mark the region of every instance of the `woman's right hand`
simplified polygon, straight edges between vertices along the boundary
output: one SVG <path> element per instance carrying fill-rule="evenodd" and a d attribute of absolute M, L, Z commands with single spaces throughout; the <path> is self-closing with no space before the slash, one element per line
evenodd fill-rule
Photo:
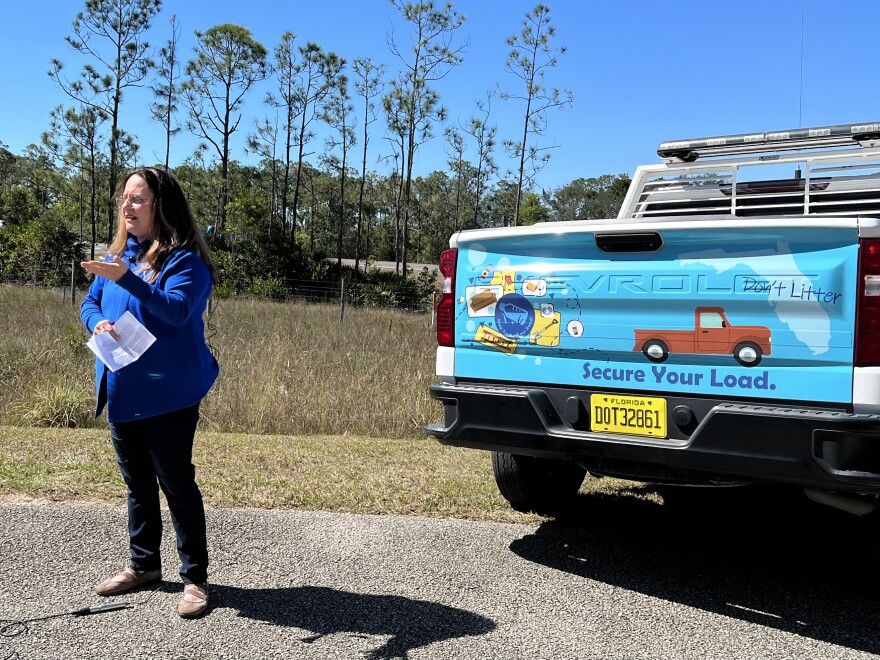
<path fill-rule="evenodd" d="M 90 273 L 113 281 L 117 281 L 129 270 L 129 266 L 117 255 L 113 255 L 112 261 L 102 261 L 98 260 L 81 262 L 80 264 L 83 269 Z"/>
<path fill-rule="evenodd" d="M 119 336 L 117 332 L 113 329 L 113 323 L 106 320 L 101 320 L 95 327 L 93 332 L 93 336 L 108 332 L 115 340 L 119 341 Z"/>

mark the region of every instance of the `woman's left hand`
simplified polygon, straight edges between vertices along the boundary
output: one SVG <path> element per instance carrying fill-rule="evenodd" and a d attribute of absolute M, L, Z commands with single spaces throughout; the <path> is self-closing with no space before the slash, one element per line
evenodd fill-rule
<path fill-rule="evenodd" d="M 117 255 L 114 255 L 113 261 L 108 262 L 102 261 L 91 261 L 81 262 L 81 267 L 88 272 L 93 274 L 113 281 L 117 281 L 129 270 L 129 266 Z"/>

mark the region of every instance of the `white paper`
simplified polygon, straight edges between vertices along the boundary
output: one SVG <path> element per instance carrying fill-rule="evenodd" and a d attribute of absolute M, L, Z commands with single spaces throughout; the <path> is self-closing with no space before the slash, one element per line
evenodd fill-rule
<path fill-rule="evenodd" d="M 86 344 L 111 371 L 116 371 L 135 361 L 157 340 L 130 312 L 126 311 L 114 324 L 113 329 L 120 339 L 115 339 L 108 331 L 91 337 Z"/>

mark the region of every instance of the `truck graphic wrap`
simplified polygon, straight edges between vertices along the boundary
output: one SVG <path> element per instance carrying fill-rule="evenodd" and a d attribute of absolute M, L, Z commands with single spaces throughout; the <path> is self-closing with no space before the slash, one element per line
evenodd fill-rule
<path fill-rule="evenodd" d="M 741 228 L 698 228 L 663 231 L 663 247 L 651 253 L 605 253 L 597 246 L 596 235 L 616 229 L 613 224 L 582 223 L 578 231 L 559 236 L 548 232 L 527 237 L 494 235 L 481 241 L 478 234 L 460 238 L 456 277 L 461 291 L 455 302 L 456 377 L 485 377 L 490 374 L 494 380 L 653 392 L 698 392 L 734 397 L 846 402 L 852 398 L 853 352 L 856 300 L 845 283 L 857 280 L 857 231 L 855 227 L 750 227 L 746 221 Z"/>

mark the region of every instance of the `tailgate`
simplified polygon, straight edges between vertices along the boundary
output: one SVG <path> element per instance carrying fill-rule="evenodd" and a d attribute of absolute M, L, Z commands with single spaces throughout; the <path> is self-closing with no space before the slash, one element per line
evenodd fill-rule
<path fill-rule="evenodd" d="M 466 232 L 457 236 L 456 306 L 454 375 L 459 378 L 582 387 L 633 392 L 667 392 L 765 399 L 851 403 L 859 230 L 855 219 L 708 219 L 656 222 L 646 225 L 603 222 L 554 223 L 523 228 Z M 695 312 L 704 306 L 718 310 L 732 337 L 761 331 L 770 337 L 757 364 L 745 367 L 723 342 L 704 343 L 692 352 L 653 353 L 653 359 L 636 344 L 636 330 L 695 333 Z M 634 252 L 603 251 L 600 247 L 610 234 L 657 234 L 660 248 Z"/>

